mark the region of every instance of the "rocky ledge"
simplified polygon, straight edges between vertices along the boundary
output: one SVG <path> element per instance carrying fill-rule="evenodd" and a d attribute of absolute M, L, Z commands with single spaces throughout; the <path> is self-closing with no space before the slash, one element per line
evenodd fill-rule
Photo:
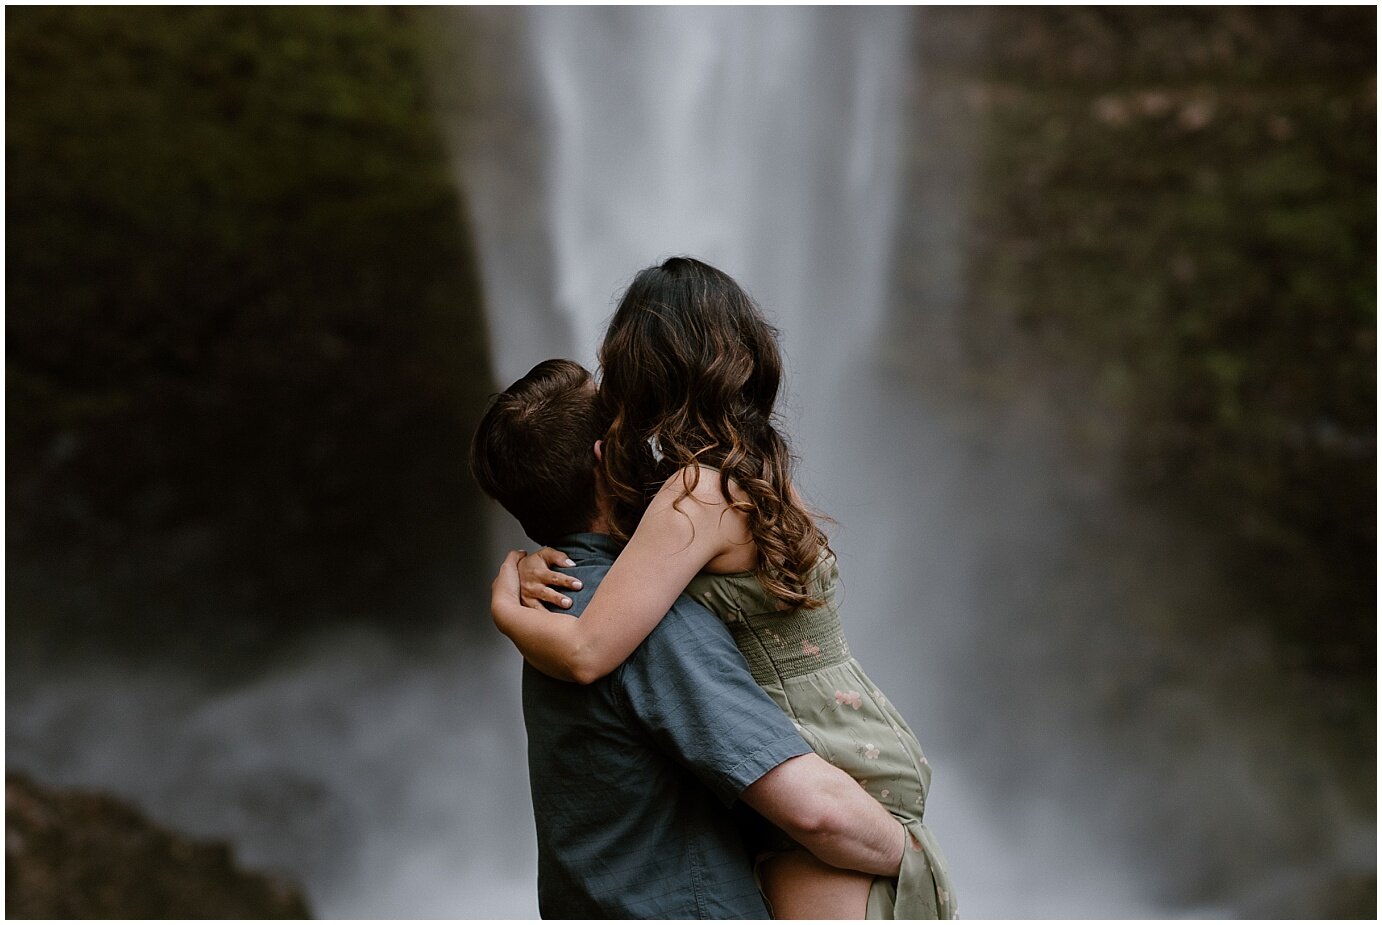
<path fill-rule="evenodd" d="M 309 905 L 298 887 L 279 877 L 240 869 L 229 845 L 223 842 L 195 840 L 155 825 L 126 803 L 102 793 L 42 788 L 19 774 L 6 774 L 6 917 L 12 919 L 120 918 L 143 919 L 196 918 L 310 918 Z"/>

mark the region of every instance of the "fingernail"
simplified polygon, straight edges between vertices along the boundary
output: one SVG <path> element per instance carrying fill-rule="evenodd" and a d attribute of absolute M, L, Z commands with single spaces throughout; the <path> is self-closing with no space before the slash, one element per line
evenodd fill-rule
<path fill-rule="evenodd" d="M 564 560 L 563 565 L 566 567 L 575 567 L 575 562 L 568 558 L 568 559 Z"/>
<path fill-rule="evenodd" d="M 582 583 L 578 580 L 573 580 L 572 585 L 573 589 L 578 590 L 582 588 Z"/>
<path fill-rule="evenodd" d="M 563 597 L 561 600 L 562 606 L 570 606 L 572 601 L 568 598 Z"/>

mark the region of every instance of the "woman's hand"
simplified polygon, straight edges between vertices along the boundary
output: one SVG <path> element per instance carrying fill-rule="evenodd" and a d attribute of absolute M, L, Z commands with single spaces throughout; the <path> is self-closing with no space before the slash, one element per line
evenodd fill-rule
<path fill-rule="evenodd" d="M 518 595 L 525 606 L 540 607 L 542 601 L 563 608 L 569 608 L 573 602 L 558 589 L 578 590 L 583 586 L 579 579 L 553 570 L 557 566 L 569 567 L 576 565 L 566 554 L 549 547 L 544 547 L 524 557 L 517 564 Z"/>
<path fill-rule="evenodd" d="M 521 602 L 519 591 L 518 562 L 525 554 L 525 550 L 513 550 L 508 553 L 501 564 L 499 571 L 491 586 L 491 614 L 497 625 L 501 624 L 501 614 L 504 606 Z"/>
<path fill-rule="evenodd" d="M 521 598 L 518 565 L 519 561 L 526 555 L 526 550 L 513 550 L 507 554 L 491 587 L 491 615 L 497 627 L 507 635 L 510 621 L 506 617 L 506 611 L 512 614 L 512 607 L 523 606 L 534 608 L 546 612 L 545 608 L 539 603 L 528 603 Z"/>
<path fill-rule="evenodd" d="M 527 661 L 540 671 L 559 680 L 588 684 L 600 676 L 582 674 L 568 663 L 563 653 L 574 652 L 578 657 L 583 650 L 579 640 L 571 636 L 579 622 L 574 616 L 552 613 L 540 603 L 527 604 L 520 599 L 519 563 L 525 556 L 525 550 L 514 550 L 507 554 L 491 587 L 491 616 L 498 630 L 516 643 Z M 556 654 L 547 653 L 532 647 L 525 649 L 518 640 L 532 638 L 547 642 Z"/>

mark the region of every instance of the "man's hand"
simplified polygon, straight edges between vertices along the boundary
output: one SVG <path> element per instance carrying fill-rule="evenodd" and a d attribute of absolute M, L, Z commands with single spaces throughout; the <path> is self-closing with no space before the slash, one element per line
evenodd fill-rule
<path fill-rule="evenodd" d="M 582 586 L 580 579 L 552 570 L 557 567 L 569 567 L 575 564 L 566 554 L 549 547 L 543 547 L 536 552 L 523 557 L 518 564 L 519 592 L 524 605 L 533 606 L 544 602 L 564 609 L 570 607 L 573 602 L 558 589 L 565 588 L 578 591 Z"/>
<path fill-rule="evenodd" d="M 895 878 L 899 872 L 906 841 L 906 829 L 853 779 L 814 753 L 790 758 L 763 776 L 740 794 L 743 801 L 786 832 L 819 859 L 832 866 Z"/>

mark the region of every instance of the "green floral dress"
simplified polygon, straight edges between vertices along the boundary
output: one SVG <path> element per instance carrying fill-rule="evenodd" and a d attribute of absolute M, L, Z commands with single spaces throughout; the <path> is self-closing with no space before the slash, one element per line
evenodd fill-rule
<path fill-rule="evenodd" d="M 697 576 L 686 591 L 725 621 L 757 682 L 790 717 L 805 740 L 821 757 L 850 774 L 905 826 L 910 839 L 898 880 L 878 879 L 869 893 L 868 918 L 927 919 L 956 919 L 957 905 L 947 865 L 934 837 L 922 821 L 932 771 L 913 732 L 848 651 L 836 605 L 838 570 L 834 556 L 826 553 L 807 578 L 812 595 L 826 602 L 814 609 L 785 610 L 751 573 Z"/>

